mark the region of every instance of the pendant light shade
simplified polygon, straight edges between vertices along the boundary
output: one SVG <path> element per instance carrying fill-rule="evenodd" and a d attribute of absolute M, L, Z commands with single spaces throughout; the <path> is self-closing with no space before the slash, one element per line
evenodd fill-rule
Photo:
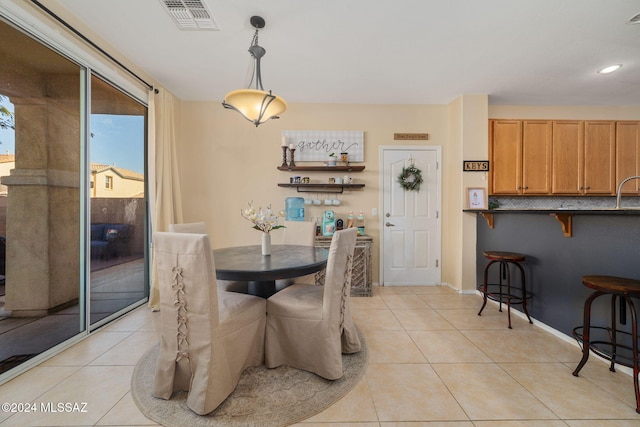
<path fill-rule="evenodd" d="M 279 118 L 279 115 L 286 111 L 287 105 L 283 99 L 271 93 L 271 91 L 267 92 L 263 90 L 251 89 L 240 89 L 229 92 L 225 97 L 223 105 L 226 108 L 232 109 L 238 112 L 248 120 L 252 122 L 257 126 L 263 123 L 269 119 Z"/>
<path fill-rule="evenodd" d="M 262 57 L 266 53 L 265 49 L 258 45 L 258 30 L 264 27 L 265 22 L 261 17 L 253 16 L 250 21 L 255 30 L 253 40 L 249 50 L 251 55 L 253 68 L 251 80 L 247 89 L 241 89 L 232 91 L 227 94 L 222 104 L 224 108 L 231 109 L 239 113 L 248 120 L 252 122 L 256 127 L 268 120 L 279 118 L 279 115 L 286 111 L 287 105 L 285 101 L 270 91 L 265 91 L 262 86 L 260 62 Z M 255 88 L 251 88 L 252 82 L 255 82 Z"/>

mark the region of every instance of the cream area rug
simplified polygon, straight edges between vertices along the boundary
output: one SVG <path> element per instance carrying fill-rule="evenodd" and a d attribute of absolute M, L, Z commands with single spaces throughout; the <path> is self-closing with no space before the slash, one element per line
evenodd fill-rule
<path fill-rule="evenodd" d="M 132 379 L 132 395 L 141 412 L 153 421 L 168 427 L 189 426 L 286 426 L 306 419 L 322 411 L 343 397 L 358 384 L 366 369 L 367 361 L 367 349 L 363 335 L 359 332 L 362 348 L 359 353 L 343 356 L 344 375 L 340 380 L 330 381 L 309 372 L 285 366 L 269 370 L 263 366 L 246 369 L 233 393 L 213 412 L 205 416 L 200 416 L 191 411 L 186 405 L 186 392 L 175 393 L 170 400 L 154 398 L 151 394 L 158 350 L 158 345 L 147 352 L 136 365 Z"/>

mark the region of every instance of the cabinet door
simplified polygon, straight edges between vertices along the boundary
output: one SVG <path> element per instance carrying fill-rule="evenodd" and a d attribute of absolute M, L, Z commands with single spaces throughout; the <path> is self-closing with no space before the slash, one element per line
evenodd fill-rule
<path fill-rule="evenodd" d="M 615 133 L 616 127 L 615 122 L 599 121 L 585 121 L 584 140 L 584 178 L 583 185 L 585 194 L 615 194 L 615 164 L 616 154 Z"/>
<path fill-rule="evenodd" d="M 522 140 L 521 121 L 517 120 L 495 120 L 491 121 L 490 138 L 490 157 L 491 161 L 490 186 L 492 194 L 519 194 L 522 180 L 522 155 L 521 144 Z"/>
<path fill-rule="evenodd" d="M 640 122 L 618 122 L 616 125 L 616 188 L 621 181 L 630 176 L 636 176 L 640 175 Z M 628 182 L 622 188 L 623 194 L 640 194 L 640 180 L 635 179 Z"/>
<path fill-rule="evenodd" d="M 583 186 L 583 160 L 583 122 L 579 121 L 553 121 L 552 150 L 552 194 L 580 194 Z"/>
<path fill-rule="evenodd" d="M 552 121 L 523 121 L 522 132 L 522 194 L 551 194 L 551 159 L 552 137 Z"/>

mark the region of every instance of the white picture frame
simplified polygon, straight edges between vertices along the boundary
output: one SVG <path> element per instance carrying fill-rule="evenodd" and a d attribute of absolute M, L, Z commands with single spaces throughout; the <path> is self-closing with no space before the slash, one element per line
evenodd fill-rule
<path fill-rule="evenodd" d="M 488 200 L 487 189 L 484 187 L 466 187 L 466 195 L 467 209 L 472 210 L 488 210 Z"/>

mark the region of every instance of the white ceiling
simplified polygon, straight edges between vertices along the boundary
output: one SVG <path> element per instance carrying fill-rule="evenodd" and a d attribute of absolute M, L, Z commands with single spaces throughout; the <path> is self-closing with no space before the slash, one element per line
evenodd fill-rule
<path fill-rule="evenodd" d="M 254 33 L 248 18 L 260 14 L 266 21 L 266 27 L 259 33 L 259 43 L 268 51 L 262 60 L 263 85 L 289 102 L 389 104 L 446 104 L 462 94 L 488 94 L 490 104 L 551 105 L 640 105 L 640 24 L 632 25 L 626 22 L 640 12 L 640 0 L 408 0 L 205 0 L 221 31 L 179 31 L 159 0 L 56 0 L 122 54 L 183 100 L 222 100 L 227 92 L 245 86 L 250 57 L 247 51 Z M 624 64 L 622 69 L 608 76 L 598 75 L 595 70 L 614 63 Z"/>

